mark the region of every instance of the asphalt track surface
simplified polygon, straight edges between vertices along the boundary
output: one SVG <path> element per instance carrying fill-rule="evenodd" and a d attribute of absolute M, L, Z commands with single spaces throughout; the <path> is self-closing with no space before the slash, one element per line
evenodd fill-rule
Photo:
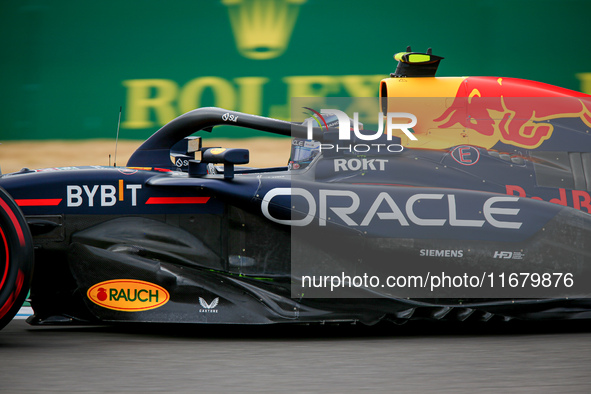
<path fill-rule="evenodd" d="M 364 389 L 380 392 L 434 392 L 465 393 L 484 392 L 539 393 L 591 393 L 591 322 L 558 324 L 505 324 L 489 326 L 430 324 L 387 325 L 367 328 L 359 326 L 271 326 L 263 327 L 215 326 L 31 327 L 22 320 L 14 320 L 0 334 L 0 391 L 6 392 L 265 392 L 355 392 Z"/>

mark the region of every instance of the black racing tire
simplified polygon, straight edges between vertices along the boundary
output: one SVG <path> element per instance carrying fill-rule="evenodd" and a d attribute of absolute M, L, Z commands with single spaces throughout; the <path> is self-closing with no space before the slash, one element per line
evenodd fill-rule
<path fill-rule="evenodd" d="M 33 242 L 29 228 L 23 214 L 16 203 L 4 189 L 0 187 L 0 329 L 7 325 L 17 313 L 25 300 L 30 286 L 33 270 L 34 257 Z"/>

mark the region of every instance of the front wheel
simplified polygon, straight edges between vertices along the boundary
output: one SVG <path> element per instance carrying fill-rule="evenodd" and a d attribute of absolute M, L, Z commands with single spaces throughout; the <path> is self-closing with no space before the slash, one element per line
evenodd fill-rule
<path fill-rule="evenodd" d="M 34 253 L 32 237 L 26 221 L 22 213 L 16 203 L 4 189 L 0 187 L 0 329 L 7 325 L 16 314 L 24 302 L 29 289 L 33 270 Z"/>

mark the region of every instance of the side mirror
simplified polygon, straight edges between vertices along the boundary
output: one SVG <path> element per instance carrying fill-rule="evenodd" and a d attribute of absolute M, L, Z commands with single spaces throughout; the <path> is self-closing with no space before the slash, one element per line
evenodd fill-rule
<path fill-rule="evenodd" d="M 234 176 L 234 165 L 241 164 L 247 164 L 249 161 L 249 151 L 246 149 L 204 148 L 201 151 L 201 161 L 191 160 L 189 164 L 189 176 L 201 176 L 206 174 L 206 170 L 205 168 L 207 163 L 220 164 L 224 164 L 224 179 L 232 179 Z"/>

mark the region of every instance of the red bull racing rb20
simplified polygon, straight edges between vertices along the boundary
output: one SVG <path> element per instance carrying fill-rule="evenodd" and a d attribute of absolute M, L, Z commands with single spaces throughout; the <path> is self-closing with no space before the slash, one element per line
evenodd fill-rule
<path fill-rule="evenodd" d="M 396 54 L 397 70 L 381 81 L 372 116 L 380 121 L 376 132 L 362 126 L 347 108 L 300 106 L 308 119 L 289 122 L 217 108 L 198 108 L 171 121 L 142 143 L 125 167 L 89 166 L 24 170 L 0 176 L 0 328 L 14 317 L 29 292 L 34 315 L 27 320 L 31 324 L 195 323 L 200 324 L 248 324 L 407 321 L 417 319 L 466 321 L 590 319 L 591 311 L 591 96 L 534 81 L 497 77 L 435 77 L 441 56 L 408 51 Z M 285 167 L 248 168 L 249 150 L 207 146 L 201 136 L 221 125 L 292 137 L 292 153 Z"/>

